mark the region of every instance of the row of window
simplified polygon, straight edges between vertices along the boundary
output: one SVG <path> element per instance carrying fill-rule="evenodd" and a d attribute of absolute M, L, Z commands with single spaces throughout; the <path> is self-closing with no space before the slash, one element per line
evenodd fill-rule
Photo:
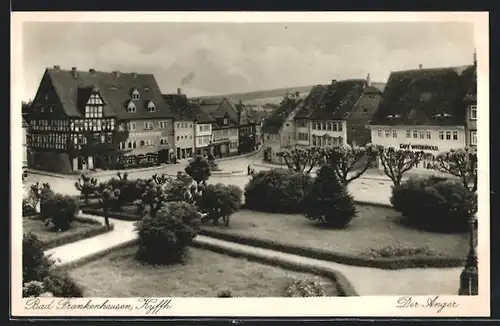
<path fill-rule="evenodd" d="M 103 106 L 88 106 L 88 104 L 85 108 L 85 117 L 88 118 L 102 118 L 103 116 Z"/>
<path fill-rule="evenodd" d="M 193 124 L 191 123 L 181 122 L 177 122 L 176 124 L 176 128 L 178 129 L 185 128 L 193 128 Z"/>
<path fill-rule="evenodd" d="M 212 138 L 208 135 L 204 136 L 197 137 L 197 145 L 200 146 L 208 145 L 210 143 L 211 139 Z"/>
<path fill-rule="evenodd" d="M 144 139 L 139 141 L 135 140 L 131 140 L 124 142 L 120 142 L 119 147 L 121 150 L 130 149 L 136 149 L 137 147 L 138 142 L 139 144 L 139 148 L 155 147 L 156 143 L 156 139 Z M 161 137 L 160 140 L 160 145 L 164 145 L 168 144 L 168 138 L 166 137 Z"/>
<path fill-rule="evenodd" d="M 432 139 L 432 135 L 431 131 L 427 130 L 406 130 L 406 138 L 421 139 Z M 458 140 L 459 135 L 458 131 L 438 131 L 438 138 L 441 140 Z M 377 132 L 377 136 L 380 137 L 393 138 L 397 138 L 398 133 L 396 129 L 390 129 L 380 130 L 380 128 Z"/>
<path fill-rule="evenodd" d="M 198 131 L 201 132 L 209 132 L 211 130 L 211 126 L 208 124 L 200 124 L 202 125 L 198 125 Z"/>
<path fill-rule="evenodd" d="M 187 139 L 188 137 L 188 135 L 177 135 L 177 138 L 176 136 L 177 141 L 184 139 Z M 189 135 L 189 139 L 192 139 L 193 136 L 191 135 Z"/>
<path fill-rule="evenodd" d="M 341 121 L 312 121 L 312 129 L 315 130 L 335 131 L 339 131 L 339 132 L 343 131 L 343 122 Z"/>
<path fill-rule="evenodd" d="M 214 140 L 218 140 L 220 139 L 227 138 L 230 136 L 238 136 L 238 130 L 236 129 L 225 129 L 221 130 L 213 131 L 212 135 Z"/>
<path fill-rule="evenodd" d="M 298 136 L 298 138 L 297 138 L 300 142 L 300 140 L 304 141 L 308 141 L 309 139 L 309 134 L 307 133 L 300 133 L 299 131 Z M 314 135 L 313 137 L 315 137 Z"/>
<path fill-rule="evenodd" d="M 312 138 L 312 145 L 315 146 L 321 147 L 339 145 L 343 144 L 343 138 L 341 137 L 335 137 L 321 136 L 323 137 L 313 135 Z"/>
<path fill-rule="evenodd" d="M 135 103 L 132 101 L 130 101 L 127 106 L 127 112 L 130 113 L 136 113 L 137 111 L 137 109 Z M 147 109 L 149 113 L 150 111 L 151 113 L 156 111 L 156 107 L 153 101 L 149 101 L 147 105 Z"/>

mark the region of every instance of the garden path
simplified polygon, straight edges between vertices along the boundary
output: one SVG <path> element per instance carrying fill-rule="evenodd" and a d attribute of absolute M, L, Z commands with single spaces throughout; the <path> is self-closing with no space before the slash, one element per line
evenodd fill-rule
<path fill-rule="evenodd" d="M 423 268 L 396 270 L 386 270 L 346 265 L 309 258 L 266 249 L 249 246 L 198 235 L 194 241 L 200 244 L 206 244 L 232 251 L 253 256 L 271 258 L 305 266 L 312 268 L 317 267 L 330 268 L 344 274 L 351 283 L 359 295 L 419 295 L 446 294 L 453 295 L 457 293 L 459 279 L 461 268 Z M 105 234 L 68 244 L 46 251 L 46 255 L 51 253 L 53 258 L 61 259 L 59 264 L 64 265 L 105 252 L 135 240 L 137 235 L 134 229 L 134 222 L 113 220 L 114 230 Z M 102 218 L 81 213 L 81 216 L 102 220 Z"/>

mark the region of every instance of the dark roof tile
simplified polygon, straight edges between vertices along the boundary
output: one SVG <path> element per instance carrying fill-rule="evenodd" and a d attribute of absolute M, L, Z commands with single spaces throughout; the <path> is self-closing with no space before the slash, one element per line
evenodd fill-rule
<path fill-rule="evenodd" d="M 430 69 L 422 69 L 392 72 L 386 86 L 380 103 L 371 120 L 371 125 L 465 125 L 466 105 L 464 99 L 469 94 L 475 95 L 476 86 L 475 75 L 475 66 L 466 66 Z"/>
<path fill-rule="evenodd" d="M 66 114 L 73 117 L 82 117 L 85 112 L 81 110 L 81 106 L 87 93 L 96 87 L 101 97 L 105 103 L 104 110 L 104 116 L 112 116 L 116 115 L 119 119 L 140 119 L 169 118 L 173 117 L 173 113 L 168 106 L 163 100 L 158 84 L 152 74 L 121 73 L 95 71 L 91 72 L 87 71 L 77 71 L 77 78 L 75 78 L 72 70 L 65 70 L 49 68 L 45 71 L 49 76 Z M 132 98 L 132 92 L 135 88 L 141 94 L 139 99 L 134 101 L 137 109 L 135 113 L 128 113 L 127 106 Z M 155 111 L 150 113 L 147 109 L 147 103 L 152 100 L 155 105 Z"/>

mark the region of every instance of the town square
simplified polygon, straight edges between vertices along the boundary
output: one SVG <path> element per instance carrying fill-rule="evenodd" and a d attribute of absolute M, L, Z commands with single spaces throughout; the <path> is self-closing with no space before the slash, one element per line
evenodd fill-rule
<path fill-rule="evenodd" d="M 26 25 L 26 49 L 35 59 L 24 58 L 30 87 L 18 109 L 22 115 L 22 155 L 23 297 L 190 297 L 221 298 L 266 297 L 331 297 L 440 295 L 478 295 L 478 115 L 477 86 L 478 62 L 472 32 L 458 23 L 364 24 L 309 27 L 278 24 L 264 26 L 193 26 L 168 29 L 167 35 L 181 43 L 171 64 L 163 63 L 163 51 L 151 56 L 157 44 L 148 37 L 134 44 L 130 35 L 154 33 L 157 27 L 131 23 L 118 28 L 111 23 L 43 23 Z M 51 50 L 40 38 L 43 33 L 61 31 L 61 40 Z M 83 50 L 94 43 L 99 52 L 76 55 L 67 43 Z M 345 47 L 330 47 L 323 29 L 329 30 Z M 142 59 L 120 58 L 121 48 Z M 405 33 L 414 34 L 420 45 L 409 44 Z M 465 37 L 448 40 L 459 27 Z M 345 38 L 341 32 L 354 34 L 356 41 Z M 435 58 L 424 49 L 437 47 Z M 256 31 L 269 32 L 261 41 Z M 229 51 L 217 49 L 227 43 Z M 436 296 L 432 304 L 440 306 Z"/>

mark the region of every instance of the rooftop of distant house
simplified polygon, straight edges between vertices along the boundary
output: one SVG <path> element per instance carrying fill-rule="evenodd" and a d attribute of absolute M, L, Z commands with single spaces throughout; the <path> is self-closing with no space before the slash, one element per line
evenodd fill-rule
<path fill-rule="evenodd" d="M 423 68 L 392 72 L 387 83 L 381 100 L 378 107 L 371 120 L 372 125 L 465 125 L 467 106 L 475 101 L 476 89 L 476 69 L 475 65 L 425 69 Z"/>

